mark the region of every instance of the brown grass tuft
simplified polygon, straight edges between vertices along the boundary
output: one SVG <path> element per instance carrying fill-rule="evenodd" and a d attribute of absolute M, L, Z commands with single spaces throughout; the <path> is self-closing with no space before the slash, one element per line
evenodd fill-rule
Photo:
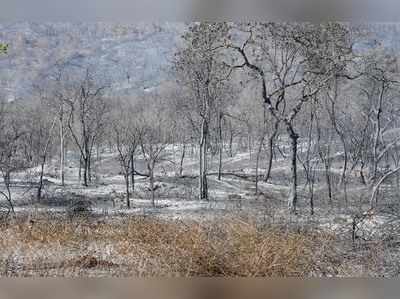
<path fill-rule="evenodd" d="M 334 274 L 339 264 L 329 252 L 331 237 L 320 234 L 306 234 L 282 231 L 276 228 L 258 229 L 256 225 L 232 219 L 226 219 L 209 223 L 166 221 L 154 218 L 132 217 L 102 223 L 83 220 L 72 222 L 62 219 L 36 219 L 32 221 L 20 221 L 12 225 L 4 226 L 0 238 L 0 247 L 2 254 L 0 258 L 0 271 L 4 276 L 11 275 L 29 276 L 33 275 L 54 276 L 96 276 L 100 274 L 108 276 L 278 276 L 308 276 Z"/>

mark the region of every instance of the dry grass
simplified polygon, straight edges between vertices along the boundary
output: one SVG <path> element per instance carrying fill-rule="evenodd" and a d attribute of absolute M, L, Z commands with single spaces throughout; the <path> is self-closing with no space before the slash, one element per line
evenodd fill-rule
<path fill-rule="evenodd" d="M 223 219 L 217 222 L 205 223 L 166 221 L 154 218 L 132 217 L 112 221 L 76 220 L 72 222 L 62 218 L 57 219 L 44 217 L 33 220 L 22 219 L 3 225 L 0 240 L 0 274 L 4 276 L 109 276 L 279 276 L 307 276 L 336 275 L 341 262 L 336 260 L 331 250 L 332 237 L 320 234 L 308 234 L 284 232 L 278 229 L 258 229 L 256 225 L 232 219 Z"/>

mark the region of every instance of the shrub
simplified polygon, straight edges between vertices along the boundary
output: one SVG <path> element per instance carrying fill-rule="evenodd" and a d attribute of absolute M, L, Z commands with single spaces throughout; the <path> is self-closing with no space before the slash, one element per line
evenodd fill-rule
<path fill-rule="evenodd" d="M 59 218 L 39 218 L 29 221 L 21 220 L 12 225 L 4 226 L 0 238 L 1 264 L 5 265 L 7 257 L 17 252 L 22 262 L 18 275 L 71 276 L 97 276 L 100 270 L 106 276 L 283 276 L 310 276 L 336 274 L 340 264 L 333 256 L 330 237 L 322 234 L 310 234 L 287 232 L 274 228 L 260 229 L 255 225 L 235 219 L 225 219 L 208 223 L 173 221 L 168 221 L 150 217 L 131 217 L 100 222 L 82 219 L 72 222 Z M 3 269 L 0 273 L 15 273 Z"/>

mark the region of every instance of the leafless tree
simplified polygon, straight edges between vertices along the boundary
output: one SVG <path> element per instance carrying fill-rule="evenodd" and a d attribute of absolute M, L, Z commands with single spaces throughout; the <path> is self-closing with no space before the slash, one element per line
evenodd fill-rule
<path fill-rule="evenodd" d="M 192 109 L 195 114 L 192 123 L 198 122 L 200 129 L 198 130 L 199 144 L 199 200 L 209 200 L 208 192 L 207 173 L 208 169 L 207 152 L 210 140 L 210 127 L 212 116 L 217 100 L 221 95 L 222 87 L 224 83 L 223 72 L 223 65 L 219 54 L 216 50 L 222 47 L 222 42 L 228 28 L 225 23 L 214 23 L 202 22 L 200 23 L 192 24 L 190 28 L 186 33 L 184 37 L 185 43 L 185 48 L 181 50 L 176 54 L 175 65 L 176 72 L 180 81 L 185 86 L 188 91 L 188 100 L 192 101 Z"/>
<path fill-rule="evenodd" d="M 173 128 L 169 127 L 170 121 L 169 104 L 161 95 L 155 94 L 151 94 L 144 97 L 142 104 L 143 106 L 142 112 L 139 117 L 140 128 L 141 132 L 140 137 L 140 148 L 148 170 L 150 183 L 151 201 L 153 207 L 156 207 L 155 194 L 156 189 L 155 182 L 155 169 L 158 163 L 166 160 L 166 148 L 171 142 Z"/>
<path fill-rule="evenodd" d="M 234 69 L 246 69 L 255 74 L 261 85 L 264 103 L 271 114 L 276 120 L 284 124 L 291 142 L 292 154 L 291 160 L 292 180 L 290 195 L 288 199 L 288 204 L 291 212 L 295 213 L 297 204 L 297 152 L 299 135 L 295 127 L 295 119 L 306 104 L 326 86 L 338 72 L 345 73 L 347 64 L 345 59 L 341 59 L 352 52 L 347 36 L 347 28 L 337 23 L 333 23 L 317 25 L 305 24 L 270 23 L 256 23 L 244 26 L 235 27 L 236 34 L 247 35 L 246 39 L 239 46 L 234 39 L 226 45 L 238 55 L 237 65 L 230 65 Z"/>
<path fill-rule="evenodd" d="M 5 103 L 1 100 L 0 105 L 0 170 L 5 191 L 0 190 L 0 194 L 7 202 L 12 213 L 15 213 L 12 194 L 12 174 L 16 172 L 24 170 L 28 165 L 25 158 L 22 139 L 26 133 L 25 123 L 18 118 L 22 116 L 22 107 L 17 103 Z"/>
<path fill-rule="evenodd" d="M 92 177 L 91 168 L 93 149 L 96 142 L 104 132 L 107 122 L 106 117 L 110 109 L 109 105 L 104 96 L 104 92 L 108 85 L 98 85 L 89 69 L 86 69 L 84 77 L 81 81 L 76 83 L 75 88 L 75 93 L 73 99 L 68 101 L 69 108 L 68 125 L 72 138 L 79 150 L 83 164 L 83 185 L 87 186 Z"/>
<path fill-rule="evenodd" d="M 135 155 L 141 139 L 141 128 L 137 120 L 138 116 L 140 112 L 140 108 L 129 102 L 130 99 L 118 98 L 115 104 L 112 112 L 111 131 L 111 135 L 118 152 L 118 158 L 122 172 L 123 172 L 126 188 L 126 203 L 128 208 L 130 208 L 130 194 L 134 192 L 135 188 L 135 171 L 134 167 L 135 159 Z"/>

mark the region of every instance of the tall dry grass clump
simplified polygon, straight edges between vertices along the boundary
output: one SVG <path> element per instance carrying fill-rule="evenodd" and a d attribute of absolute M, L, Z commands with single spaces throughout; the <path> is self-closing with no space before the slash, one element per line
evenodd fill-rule
<path fill-rule="evenodd" d="M 0 240 L 0 273 L 4 276 L 29 276 L 33 275 L 52 276 L 227 276 L 308 276 L 330 274 L 334 271 L 337 262 L 329 254 L 331 238 L 325 235 L 317 234 L 287 232 L 276 228 L 260 229 L 254 224 L 248 223 L 235 219 L 223 219 L 207 223 L 162 220 L 148 217 L 130 217 L 116 220 L 100 221 L 56 219 L 40 218 L 28 221 L 21 219 L 11 224 L 3 225 Z"/>

